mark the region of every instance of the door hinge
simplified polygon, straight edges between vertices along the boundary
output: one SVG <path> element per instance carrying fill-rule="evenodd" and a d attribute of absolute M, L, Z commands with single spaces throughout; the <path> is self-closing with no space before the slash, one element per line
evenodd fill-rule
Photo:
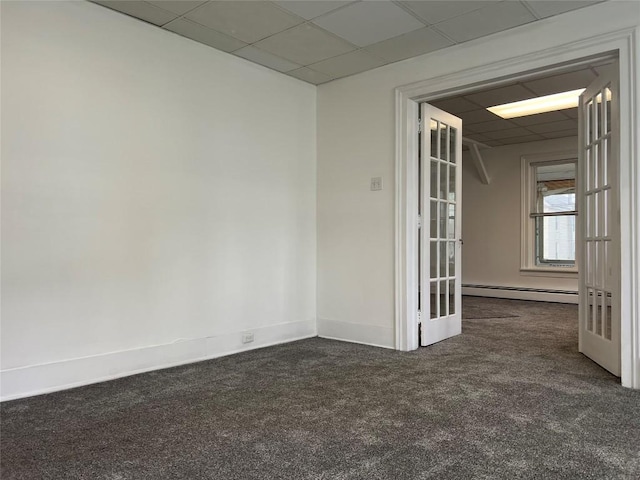
<path fill-rule="evenodd" d="M 417 220 L 417 224 L 419 230 L 422 226 L 422 222 L 421 215 L 418 215 Z"/>
<path fill-rule="evenodd" d="M 423 125 L 422 119 L 419 119 L 418 122 L 418 133 L 422 133 L 422 123 Z"/>
<path fill-rule="evenodd" d="M 417 315 L 418 324 L 420 325 L 421 323 L 421 312 L 422 311 L 418 310 Z"/>

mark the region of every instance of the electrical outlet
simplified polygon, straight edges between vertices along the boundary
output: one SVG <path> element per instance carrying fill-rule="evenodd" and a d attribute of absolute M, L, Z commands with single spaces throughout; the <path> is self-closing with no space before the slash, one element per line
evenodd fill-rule
<path fill-rule="evenodd" d="M 250 343 L 254 341 L 254 334 L 252 333 L 243 333 L 242 336 L 242 342 L 243 344 Z"/>
<path fill-rule="evenodd" d="M 372 177 L 371 179 L 371 183 L 370 190 L 373 191 L 378 191 L 383 189 L 383 186 L 382 177 Z"/>

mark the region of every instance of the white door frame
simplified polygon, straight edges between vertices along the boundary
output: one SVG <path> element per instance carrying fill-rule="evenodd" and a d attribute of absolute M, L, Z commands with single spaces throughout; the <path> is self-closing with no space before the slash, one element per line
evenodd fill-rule
<path fill-rule="evenodd" d="M 621 379 L 623 387 L 640 388 L 640 300 L 637 294 L 640 289 L 640 141 L 636 138 L 640 103 L 636 81 L 640 65 L 636 57 L 640 51 L 640 41 L 634 28 L 619 31 L 504 60 L 442 76 L 431 78 L 396 88 L 395 93 L 396 121 L 396 163 L 395 276 L 395 349 L 406 351 L 418 348 L 417 317 L 417 207 L 418 103 L 467 93 L 481 88 L 496 87 L 509 82 L 556 71 L 589 57 L 617 54 L 620 68 L 620 167 L 619 171 L 620 205 L 620 234 L 622 266 L 620 274 L 621 296 Z"/>

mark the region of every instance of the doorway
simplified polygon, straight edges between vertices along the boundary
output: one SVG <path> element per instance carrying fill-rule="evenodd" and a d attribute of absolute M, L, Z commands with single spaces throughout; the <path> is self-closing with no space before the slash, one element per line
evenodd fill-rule
<path fill-rule="evenodd" d="M 397 89 L 397 163 L 398 219 L 396 233 L 397 242 L 396 257 L 396 297 L 397 301 L 396 330 L 396 349 L 411 350 L 417 348 L 417 295 L 410 291 L 417 284 L 418 268 L 412 266 L 418 241 L 413 234 L 417 221 L 417 208 L 406 198 L 415 198 L 419 191 L 410 181 L 417 176 L 410 163 L 417 158 L 417 133 L 413 128 L 417 122 L 418 104 L 424 101 L 433 101 L 473 91 L 483 87 L 497 87 L 518 79 L 532 78 L 541 74 L 559 73 L 582 62 L 588 62 L 599 56 L 608 56 L 613 51 L 617 51 L 621 58 L 622 69 L 626 69 L 632 61 L 624 34 L 620 34 L 620 38 L 597 44 L 574 49 L 567 55 L 565 46 L 554 52 L 545 52 L 544 59 L 539 55 L 531 55 L 527 58 L 515 59 L 511 62 L 502 62 L 499 70 L 506 75 L 495 78 L 496 65 L 492 65 L 417 83 Z M 622 384 L 628 386 L 640 386 L 640 382 L 634 365 L 637 340 L 631 335 L 625 338 L 624 331 L 631 331 L 636 320 L 632 315 L 625 317 L 625 311 L 631 314 L 638 301 L 630 292 L 631 283 L 625 278 L 624 271 L 627 267 L 622 265 L 620 296 L 621 336 L 628 346 L 622 345 L 621 370 Z M 629 128 L 626 124 L 621 130 L 620 150 L 623 158 L 626 151 L 629 157 L 633 146 Z M 633 239 L 634 232 L 621 227 L 621 249 L 630 249 L 628 238 Z M 621 81 L 622 105 L 628 98 L 631 82 L 625 76 Z M 622 162 L 619 173 L 621 192 L 625 192 L 623 182 L 630 183 L 630 177 L 624 178 L 623 171 L 628 171 L 630 167 Z M 633 205 L 628 197 L 619 199 L 621 215 L 632 209 Z M 622 106 L 622 126 L 628 118 L 629 106 Z M 599 55 L 593 55 L 594 50 L 604 52 Z M 579 52 L 592 54 L 582 57 Z"/>

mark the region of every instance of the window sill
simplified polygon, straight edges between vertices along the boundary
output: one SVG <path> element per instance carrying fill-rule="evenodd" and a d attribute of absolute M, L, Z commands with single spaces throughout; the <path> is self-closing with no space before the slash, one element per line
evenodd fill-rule
<path fill-rule="evenodd" d="M 578 274 L 578 269 L 574 267 L 569 268 L 569 267 L 532 267 L 528 268 L 520 268 L 520 274 L 524 276 L 539 276 L 544 277 L 567 278 L 577 278 Z"/>

